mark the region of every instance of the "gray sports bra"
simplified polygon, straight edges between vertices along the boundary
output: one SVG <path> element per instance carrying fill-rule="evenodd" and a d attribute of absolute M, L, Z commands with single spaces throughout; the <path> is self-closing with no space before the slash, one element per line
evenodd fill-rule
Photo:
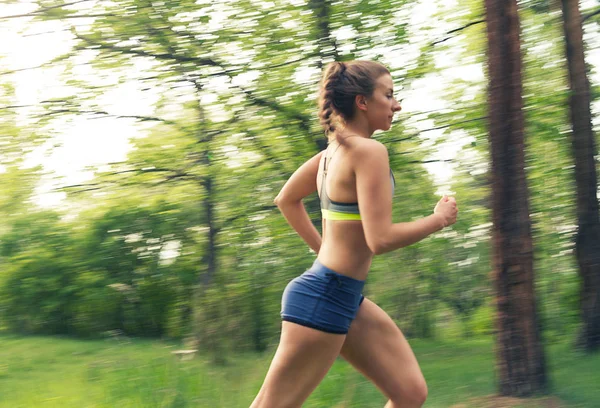
<path fill-rule="evenodd" d="M 347 203 L 332 201 L 327 194 L 325 184 L 326 186 L 327 164 L 327 156 L 325 156 L 324 161 L 323 173 L 321 183 L 320 199 L 322 216 L 323 219 L 338 220 L 361 220 L 361 218 L 358 203 Z M 395 179 L 392 171 L 390 169 L 390 179 L 392 187 L 392 196 L 395 189 Z M 338 146 L 332 155 L 330 161 L 339 147 L 339 144 Z"/>

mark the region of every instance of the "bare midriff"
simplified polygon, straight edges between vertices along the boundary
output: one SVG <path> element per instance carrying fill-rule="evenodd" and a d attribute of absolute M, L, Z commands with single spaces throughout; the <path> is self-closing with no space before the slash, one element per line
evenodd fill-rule
<path fill-rule="evenodd" d="M 369 271 L 373 257 L 373 253 L 367 245 L 362 225 L 362 221 L 349 221 L 327 220 L 323 219 L 323 228 L 322 241 L 318 257 L 319 261 L 327 267 L 341 274 L 360 280 L 365 280 Z"/>

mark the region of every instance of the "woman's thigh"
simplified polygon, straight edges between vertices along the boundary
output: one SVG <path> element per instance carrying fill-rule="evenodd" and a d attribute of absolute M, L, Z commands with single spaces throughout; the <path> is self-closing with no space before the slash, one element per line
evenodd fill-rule
<path fill-rule="evenodd" d="M 416 394 L 426 396 L 427 391 L 425 382 L 416 358 L 408 342 L 400 330 L 390 317 L 378 306 L 365 297 L 355 319 L 352 323 L 341 351 L 341 355 L 345 359 L 368 378 L 391 400 L 397 401 L 412 397 Z"/>
<path fill-rule="evenodd" d="M 262 387 L 251 408 L 267 408 L 300 407 L 327 373 L 339 354 L 345 339 L 345 335 L 327 333 L 293 323 L 283 321 L 280 343 L 271 364 Z"/>

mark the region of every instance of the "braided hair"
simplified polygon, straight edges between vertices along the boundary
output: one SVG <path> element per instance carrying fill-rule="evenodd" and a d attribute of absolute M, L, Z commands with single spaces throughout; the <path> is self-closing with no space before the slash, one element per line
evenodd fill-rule
<path fill-rule="evenodd" d="M 389 74 L 389 70 L 380 63 L 371 61 L 351 61 L 349 62 L 332 62 L 325 69 L 322 77 L 319 100 L 319 114 L 320 122 L 324 129 L 326 135 L 330 138 L 335 135 L 339 142 L 342 142 L 336 132 L 340 125 L 354 117 L 355 111 L 355 98 L 359 95 L 372 96 L 376 81 L 381 75 Z"/>

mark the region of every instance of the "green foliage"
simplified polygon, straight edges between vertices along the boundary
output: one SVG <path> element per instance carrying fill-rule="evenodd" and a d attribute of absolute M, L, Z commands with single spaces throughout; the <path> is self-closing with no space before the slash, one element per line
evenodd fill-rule
<path fill-rule="evenodd" d="M 391 315 L 407 336 L 428 338 L 486 336 L 492 332 L 490 229 L 486 86 L 486 23 L 468 24 L 483 19 L 483 2 L 470 0 L 441 6 L 419 32 L 412 24 L 411 12 L 418 2 L 353 0 L 345 2 L 310 2 L 192 1 L 147 2 L 121 0 L 95 5 L 93 23 L 74 29 L 76 45 L 70 54 L 56 58 L 51 65 L 64 71 L 69 90 L 36 106 L 29 121 L 20 121 L 17 109 L 0 110 L 1 160 L 0 184 L 1 326 L 27 333 L 56 333 L 95 337 L 117 329 L 127 335 L 198 339 L 200 348 L 222 364 L 232 358 L 231 350 L 265 352 L 278 341 L 280 296 L 288 281 L 308 268 L 314 258 L 271 203 L 289 174 L 327 144 L 316 118 L 316 91 L 322 66 L 333 59 L 375 58 L 391 66 L 398 90 L 422 79 L 443 82 L 442 96 L 450 108 L 401 118 L 391 131 L 375 136 L 387 145 L 397 184 L 393 210 L 394 222 L 410 221 L 429 214 L 439 198 L 438 188 L 456 193 L 461 212 L 459 222 L 448 231 L 375 260 L 364 292 Z M 573 260 L 574 186 L 568 134 L 567 97 L 560 26 L 545 0 L 522 2 L 528 176 L 534 232 L 537 282 L 543 326 L 550 341 L 564 341 L 578 324 L 578 280 Z M 100 98 L 117 84 L 131 81 L 157 93 L 153 111 L 137 118 L 139 134 L 129 142 L 134 146 L 124 162 L 91 169 L 95 177 L 87 186 L 66 189 L 73 210 L 40 211 L 29 202 L 41 175 L 39 169 L 22 169 L 23 157 L 74 117 L 106 116 Z M 456 145 L 461 146 L 451 164 L 454 178 L 440 187 L 421 163 Z M 69 7 L 41 13 L 37 20 L 57 20 L 67 25 L 92 10 Z M 7 106 L 16 104 L 14 84 L 3 76 L 0 100 Z M 304 202 L 313 221 L 320 228 L 319 203 L 314 194 Z M 434 46 L 419 36 L 445 39 L 440 23 L 461 29 Z M 79 59 L 89 60 L 93 76 L 76 75 Z M 419 132 L 415 122 L 429 121 L 437 132 Z M 448 52 L 456 53 L 457 67 L 444 64 Z M 199 284 L 213 266 L 208 288 Z M 476 75 L 457 75 L 454 68 L 467 69 Z M 176 392 L 164 400 L 179 405 Z M 42 1 L 40 7 L 59 5 Z M 131 367 L 122 376 L 136 374 Z M 157 380 L 147 388 L 165 384 Z"/>
<path fill-rule="evenodd" d="M 167 269 L 162 257 L 165 247 L 179 236 L 168 229 L 176 223 L 177 208 L 160 201 L 149 211 L 143 209 L 147 204 L 123 200 L 121 204 L 99 214 L 97 208 L 74 225 L 60 220 L 58 214 L 51 212 L 33 212 L 14 219 L 10 231 L 2 237 L 2 252 L 7 266 L 1 280 L 4 293 L 2 315 L 8 328 L 27 333 L 55 333 L 97 337 L 106 331 L 118 329 L 130 334 L 145 336 L 160 336 L 167 331 L 170 310 L 174 308 L 178 298 L 185 300 L 187 288 L 195 282 L 195 271 L 190 271 L 183 262 L 176 262 Z"/>
<path fill-rule="evenodd" d="M 52 334 L 68 332 L 69 324 L 73 318 L 73 308 L 76 296 L 77 288 L 73 283 L 75 278 L 73 269 L 64 258 L 62 259 L 47 249 L 39 248 L 34 251 L 24 252 L 11 258 L 9 268 L 3 283 L 2 292 L 2 308 L 5 325 L 10 329 L 20 333 L 41 333 Z"/>
<path fill-rule="evenodd" d="M 73 284 L 77 289 L 77 298 L 74 302 L 72 323 L 74 334 L 83 337 L 92 337 L 97 336 L 107 331 L 117 329 L 120 325 L 119 318 L 119 308 L 123 301 L 122 297 L 119 293 L 107 286 L 108 280 L 106 274 L 101 271 L 96 271 L 92 272 L 82 272 L 77 275 Z"/>
<path fill-rule="evenodd" d="M 471 327 L 470 331 L 477 336 L 488 336 L 494 333 L 494 320 L 495 310 L 492 304 L 488 304 L 481 307 L 474 313 L 469 323 Z"/>

